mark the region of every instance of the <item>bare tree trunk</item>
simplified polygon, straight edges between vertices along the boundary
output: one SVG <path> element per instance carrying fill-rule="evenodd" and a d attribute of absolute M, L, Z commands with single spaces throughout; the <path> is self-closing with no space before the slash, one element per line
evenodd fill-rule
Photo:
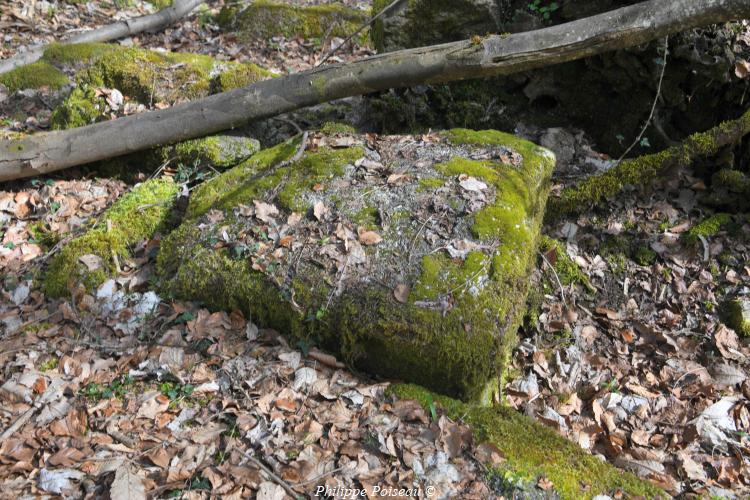
<path fill-rule="evenodd" d="M 171 24 L 185 16 L 205 1 L 203 0 L 175 0 L 173 5 L 153 14 L 114 23 L 101 28 L 84 32 L 60 42 L 65 44 L 98 42 L 105 42 L 137 34 L 146 31 L 155 31 Z M 27 51 L 0 62 L 0 74 L 8 72 L 18 67 L 35 62 L 43 56 L 45 45 L 33 47 Z"/>
<path fill-rule="evenodd" d="M 383 54 L 347 64 L 333 65 L 266 81 L 176 106 L 73 129 L 32 135 L 21 139 L 0 141 L 0 181 L 39 175 L 69 167 L 185 140 L 239 126 L 249 121 L 265 118 L 327 101 L 391 88 L 508 74 L 568 61 L 647 42 L 656 38 L 703 25 L 750 17 L 750 0 L 652 0 L 588 18 L 535 31 L 508 35 L 493 36 Z"/>

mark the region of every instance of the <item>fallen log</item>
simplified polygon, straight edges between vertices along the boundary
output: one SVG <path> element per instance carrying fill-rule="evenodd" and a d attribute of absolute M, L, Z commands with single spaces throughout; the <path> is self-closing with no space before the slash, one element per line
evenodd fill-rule
<path fill-rule="evenodd" d="M 99 42 L 106 42 L 133 35 L 146 31 L 155 31 L 173 23 L 185 16 L 205 1 L 203 0 L 175 0 L 172 5 L 153 14 L 117 22 L 97 29 L 83 32 L 60 42 L 64 44 Z M 5 60 L 0 61 L 0 74 L 6 73 L 18 67 L 36 62 L 43 56 L 45 45 L 33 46 L 27 51 Z"/>
<path fill-rule="evenodd" d="M 746 0 L 652 0 L 587 18 L 534 31 L 508 35 L 478 36 L 468 40 L 383 54 L 350 63 L 327 66 L 262 82 L 162 110 L 157 110 L 75 129 L 38 134 L 18 139 L 0 141 L 0 181 L 40 175 L 70 167 L 189 139 L 236 127 L 253 120 L 261 119 L 332 100 L 392 88 L 509 74 L 586 57 L 639 44 L 680 31 L 709 24 L 750 17 L 750 2 Z"/>

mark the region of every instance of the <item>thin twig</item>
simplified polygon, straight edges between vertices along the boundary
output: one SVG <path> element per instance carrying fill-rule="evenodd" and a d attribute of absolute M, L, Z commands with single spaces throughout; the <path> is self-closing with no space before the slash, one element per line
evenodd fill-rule
<path fill-rule="evenodd" d="M 342 466 L 320 474 L 308 480 L 296 483 L 295 486 L 298 487 L 313 483 L 325 477 L 345 469 L 345 466 Z"/>
<path fill-rule="evenodd" d="M 564 288 L 558 275 L 554 267 L 542 252 L 539 252 L 540 255 L 545 262 L 551 270 L 560 288 L 563 304 L 568 304 L 565 297 Z"/>
<path fill-rule="evenodd" d="M 668 35 L 664 39 L 664 50 L 663 63 L 658 83 L 657 90 L 650 112 L 649 116 L 635 140 L 633 142 L 618 159 L 611 168 L 617 167 L 636 145 L 639 144 L 648 127 L 653 119 L 657 104 L 660 96 L 667 63 L 668 47 Z"/>
<path fill-rule="evenodd" d="M 358 34 L 382 16 L 393 7 L 397 4 L 405 0 L 395 0 L 378 13 L 363 24 L 354 32 L 349 35 L 343 42 L 329 51 L 316 65 L 316 67 L 320 66 L 336 53 L 339 49 L 345 45 Z"/>
<path fill-rule="evenodd" d="M 296 493 L 289 484 L 276 474 L 267 466 L 257 458 L 234 446 L 235 447 L 231 447 L 241 453 L 244 457 L 255 465 L 270 478 L 284 489 L 289 495 L 298 500 L 302 500 L 302 496 Z"/>

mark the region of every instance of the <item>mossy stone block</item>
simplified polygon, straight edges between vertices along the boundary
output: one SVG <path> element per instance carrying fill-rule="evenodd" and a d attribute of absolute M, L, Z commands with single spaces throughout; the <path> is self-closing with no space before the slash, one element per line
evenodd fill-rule
<path fill-rule="evenodd" d="M 240 309 L 260 325 L 277 329 L 306 345 L 315 344 L 332 351 L 356 368 L 385 377 L 407 380 L 459 398 L 489 403 L 496 395 L 524 313 L 529 271 L 534 262 L 554 155 L 530 143 L 500 132 L 458 129 L 428 136 L 380 136 L 374 143 L 357 134 L 314 134 L 302 150 L 299 138 L 262 151 L 236 167 L 201 185 L 191 195 L 185 222 L 163 242 L 157 264 L 165 292 L 181 298 L 199 300 L 216 309 Z"/>
<path fill-rule="evenodd" d="M 230 3 L 219 15 L 220 24 L 235 29 L 242 40 L 264 40 L 276 36 L 312 38 L 331 37 L 347 37 L 361 27 L 368 19 L 368 12 L 336 4 L 305 6 L 297 6 L 284 3 L 262 0 L 257 0 L 239 13 L 236 5 Z"/>

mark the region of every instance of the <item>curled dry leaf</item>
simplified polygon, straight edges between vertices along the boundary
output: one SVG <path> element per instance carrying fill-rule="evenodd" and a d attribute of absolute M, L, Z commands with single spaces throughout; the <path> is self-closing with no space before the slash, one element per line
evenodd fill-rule
<path fill-rule="evenodd" d="M 393 291 L 394 298 L 401 303 L 406 303 L 410 292 L 410 287 L 406 284 L 401 283 L 396 286 Z"/>
<path fill-rule="evenodd" d="M 358 230 L 358 238 L 360 243 L 367 246 L 376 245 L 382 241 L 382 237 L 374 231 L 367 231 L 360 227 Z"/>

